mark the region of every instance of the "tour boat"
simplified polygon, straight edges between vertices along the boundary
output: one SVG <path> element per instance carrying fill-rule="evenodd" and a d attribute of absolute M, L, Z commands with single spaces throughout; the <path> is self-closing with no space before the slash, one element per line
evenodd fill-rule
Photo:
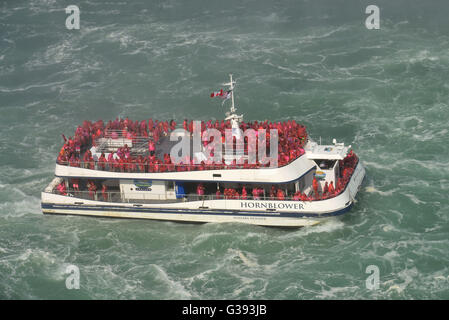
<path fill-rule="evenodd" d="M 314 141 L 308 136 L 305 127 L 293 120 L 283 121 L 259 121 L 243 122 L 243 115 L 237 115 L 234 100 L 235 82 L 230 74 L 230 81 L 224 84 L 228 89 L 212 93 L 211 97 L 223 98 L 223 103 L 230 102 L 230 109 L 223 120 L 184 121 L 182 126 L 173 121 L 116 119 L 106 123 L 85 121 L 68 140 L 63 134 L 65 142 L 57 158 L 54 178 L 41 194 L 43 214 L 54 214 L 163 220 L 168 221 L 205 223 L 234 222 L 265 226 L 288 227 L 298 227 L 314 225 L 332 217 L 344 214 L 352 207 L 365 175 L 365 169 L 350 147 L 335 140 L 327 146 Z M 267 157 L 267 150 L 276 156 Z M 266 140 L 260 140 L 264 133 Z"/>

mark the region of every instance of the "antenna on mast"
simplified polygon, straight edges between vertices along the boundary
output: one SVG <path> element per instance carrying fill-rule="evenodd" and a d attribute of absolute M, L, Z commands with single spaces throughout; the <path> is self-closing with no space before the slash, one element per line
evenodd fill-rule
<path fill-rule="evenodd" d="M 226 120 L 231 120 L 232 127 L 235 128 L 239 128 L 239 124 L 242 119 L 243 119 L 243 115 L 238 115 L 235 113 L 237 109 L 235 108 L 234 97 L 234 90 L 236 81 L 233 80 L 232 75 L 231 73 L 230 76 L 230 80 L 228 83 L 224 83 L 222 84 L 229 87 L 228 91 L 229 90 L 231 94 L 231 104 L 230 111 L 225 113 L 226 115 L 225 121 Z"/>

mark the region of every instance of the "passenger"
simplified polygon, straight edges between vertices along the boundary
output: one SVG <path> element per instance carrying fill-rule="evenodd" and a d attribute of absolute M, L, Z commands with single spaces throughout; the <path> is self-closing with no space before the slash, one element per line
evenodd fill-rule
<path fill-rule="evenodd" d="M 137 170 L 137 166 L 136 162 L 134 158 L 130 156 L 127 160 L 128 160 L 129 163 L 128 168 L 128 172 L 136 172 Z"/>
<path fill-rule="evenodd" d="M 142 155 L 139 155 L 137 159 L 137 166 L 139 170 L 139 172 L 144 173 L 145 171 L 145 166 L 144 161 Z"/>
<path fill-rule="evenodd" d="M 241 199 L 246 200 L 247 198 L 247 191 L 245 187 L 246 186 L 243 186 L 241 195 Z"/>
<path fill-rule="evenodd" d="M 99 161 L 98 166 L 99 169 L 101 170 L 105 170 L 106 164 L 106 158 L 104 153 L 102 153 L 98 161 Z"/>
<path fill-rule="evenodd" d="M 58 164 L 65 165 L 67 165 L 67 156 L 66 158 L 65 154 L 61 154 L 63 155 L 59 155 L 57 159 Z"/>
<path fill-rule="evenodd" d="M 263 188 L 261 187 L 259 187 L 258 190 L 259 194 L 259 198 L 265 197 L 265 192 Z"/>
<path fill-rule="evenodd" d="M 198 197 L 200 200 L 204 200 L 205 187 L 204 187 L 203 183 L 199 183 L 199 185 L 197 187 L 197 193 Z"/>
<path fill-rule="evenodd" d="M 253 199 L 257 200 L 261 199 L 259 197 L 259 190 L 256 186 L 254 189 L 253 187 L 252 196 L 253 194 Z"/>
<path fill-rule="evenodd" d="M 118 158 L 122 159 L 124 157 L 124 153 L 122 147 L 121 147 L 117 149 L 116 153 L 118 157 Z"/>
<path fill-rule="evenodd" d="M 217 189 L 216 194 L 216 199 L 221 199 L 221 194 L 220 189 Z"/>
<path fill-rule="evenodd" d="M 119 159 L 113 158 L 112 161 L 112 165 L 114 169 L 115 172 L 119 172 L 120 170 L 120 163 Z"/>
<path fill-rule="evenodd" d="M 79 192 L 79 180 L 77 179 L 72 179 L 72 186 L 74 190 L 75 191 Z"/>
<path fill-rule="evenodd" d="M 283 190 L 279 188 L 277 191 L 277 199 L 280 200 L 285 200 L 285 195 Z"/>
<path fill-rule="evenodd" d="M 95 200 L 96 196 L 96 192 L 97 188 L 94 182 L 92 181 L 88 181 L 87 186 L 89 193 L 90 198 L 93 200 Z"/>
<path fill-rule="evenodd" d="M 335 191 L 333 183 L 333 181 L 331 181 L 328 188 L 328 191 L 330 195 L 334 195 Z"/>
<path fill-rule="evenodd" d="M 173 131 L 176 129 L 176 122 L 173 120 L 171 120 L 170 123 L 170 130 Z"/>
<path fill-rule="evenodd" d="M 160 135 L 160 131 L 159 127 L 156 127 L 153 132 L 153 140 L 155 144 L 158 144 L 159 142 Z"/>
<path fill-rule="evenodd" d="M 90 150 L 88 150 L 84 153 L 83 158 L 83 168 L 89 168 L 89 163 L 90 159 L 92 156 Z"/>
<path fill-rule="evenodd" d="M 168 158 L 166 162 L 167 164 L 166 163 L 167 169 L 170 173 L 171 172 L 175 171 L 175 165 L 172 163 L 170 158 Z"/>
<path fill-rule="evenodd" d="M 324 186 L 323 193 L 323 194 L 327 194 L 329 190 L 328 182 L 326 181 Z"/>
<path fill-rule="evenodd" d="M 120 172 L 125 172 L 126 170 L 126 165 L 125 160 L 124 158 L 120 158 L 119 162 L 118 160 L 119 164 Z"/>
<path fill-rule="evenodd" d="M 75 151 L 77 155 L 80 155 L 81 149 L 81 144 L 80 139 L 76 137 L 75 142 Z"/>
<path fill-rule="evenodd" d="M 92 154 L 89 159 L 88 165 L 89 169 L 94 170 L 95 170 L 95 162 L 92 156 Z"/>
<path fill-rule="evenodd" d="M 60 183 L 57 187 L 58 192 L 62 195 L 65 196 L 67 195 L 65 183 L 64 181 Z"/>
<path fill-rule="evenodd" d="M 316 177 L 313 178 L 313 184 L 312 182 L 313 188 L 315 195 L 318 195 L 318 183 Z"/>
<path fill-rule="evenodd" d="M 270 199 L 274 200 L 276 196 L 276 187 L 273 185 L 272 184 L 270 191 Z"/>
<path fill-rule="evenodd" d="M 301 193 L 302 192 L 298 191 L 294 194 L 293 199 L 295 201 L 299 201 L 300 199 Z"/>
<path fill-rule="evenodd" d="M 73 164 L 73 166 L 78 167 L 80 167 L 80 161 L 78 157 L 74 157 Z"/>
<path fill-rule="evenodd" d="M 108 201 L 108 196 L 106 183 L 105 185 L 103 182 L 102 187 L 102 193 L 104 201 Z"/>
<path fill-rule="evenodd" d="M 150 155 L 154 155 L 155 153 L 155 145 L 154 141 L 150 140 L 149 142 L 149 146 L 148 147 Z"/>

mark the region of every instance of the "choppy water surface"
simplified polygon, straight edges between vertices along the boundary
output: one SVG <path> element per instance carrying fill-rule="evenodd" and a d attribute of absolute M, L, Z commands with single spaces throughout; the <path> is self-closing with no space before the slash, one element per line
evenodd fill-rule
<path fill-rule="evenodd" d="M 375 1 L 381 10 L 381 30 L 366 30 L 365 25 L 367 1 L 216 1 L 76 1 L 81 11 L 81 30 L 66 30 L 64 8 L 74 2 L 50 0 L 11 1 L 0 1 L 0 299 L 90 298 L 211 299 L 233 298 L 268 299 L 406 299 L 449 298 L 449 164 L 448 160 L 449 40 L 448 4 L 443 1 Z M 112 119 L 116 117 L 172 119 L 222 119 L 224 110 L 208 96 L 232 72 L 237 79 L 236 102 L 245 119 L 295 120 L 306 125 L 314 138 L 335 139 L 351 144 L 367 168 L 367 180 L 351 213 L 313 228 L 283 230 L 235 224 L 188 224 L 41 215 L 40 193 L 53 176 L 56 155 L 62 143 L 61 132 L 70 135 L 83 120 Z M 73 264 L 80 268 L 80 290 L 65 289 L 66 267 Z M 380 268 L 380 289 L 368 290 L 365 284 L 369 264 Z"/>

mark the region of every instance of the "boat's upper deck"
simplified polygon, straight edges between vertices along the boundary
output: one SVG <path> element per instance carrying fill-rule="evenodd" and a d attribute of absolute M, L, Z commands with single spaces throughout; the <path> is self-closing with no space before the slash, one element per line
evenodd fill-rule
<path fill-rule="evenodd" d="M 174 172 L 205 170 L 254 169 L 273 167 L 272 163 L 259 163 L 258 146 L 252 146 L 247 136 L 240 145 L 234 138 L 232 157 L 224 151 L 221 161 L 206 156 L 210 150 L 207 145 L 212 141 L 200 141 L 200 152 L 192 152 L 188 158 L 183 158 L 181 162 L 174 162 L 171 156 L 171 150 L 179 141 L 171 141 L 170 136 L 177 127 L 176 122 L 146 120 L 138 121 L 132 121 L 127 118 L 108 122 L 106 126 L 101 120 L 96 122 L 84 121 L 83 125 L 77 128 L 73 137 L 66 139 L 57 159 L 57 164 L 96 170 L 118 172 L 130 172 L 143 173 Z M 284 122 L 242 122 L 238 126 L 244 133 L 251 128 L 255 133 L 263 130 L 267 133 L 266 146 L 266 154 L 270 154 L 270 132 L 276 130 L 278 139 L 277 162 L 276 167 L 281 167 L 289 164 L 305 153 L 304 147 L 308 140 L 306 128 L 292 120 Z M 199 121 L 203 138 L 206 130 L 213 129 L 220 134 L 224 146 L 226 131 L 232 130 L 231 121 Z M 184 135 L 190 136 L 190 146 L 192 151 L 194 127 L 193 121 L 184 120 L 183 125 L 178 129 L 184 129 Z M 249 152 L 256 152 L 255 161 L 249 161 L 248 156 Z M 235 161 L 240 157 L 241 161 Z"/>
<path fill-rule="evenodd" d="M 308 159 L 316 160 L 318 159 L 339 160 L 343 160 L 346 156 L 351 146 L 345 146 L 344 143 L 337 143 L 334 139 L 334 145 L 322 145 L 315 142 L 311 142 L 306 145 L 305 149 Z"/>

